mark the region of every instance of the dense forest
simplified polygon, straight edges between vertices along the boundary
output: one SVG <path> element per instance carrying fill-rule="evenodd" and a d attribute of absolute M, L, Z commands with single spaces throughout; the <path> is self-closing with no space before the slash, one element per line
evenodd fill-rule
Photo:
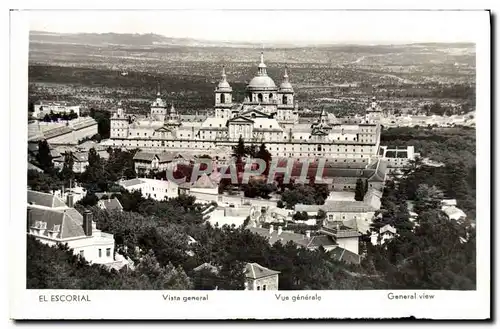
<path fill-rule="evenodd" d="M 409 128 L 405 127 L 384 129 L 381 138 L 381 144 L 396 147 L 414 146 L 416 151 L 423 157 L 444 163 L 444 167 L 433 168 L 425 167 L 421 170 L 408 172 L 408 176 L 403 184 L 407 186 L 409 199 L 413 199 L 418 185 L 422 183 L 436 186 L 444 191 L 445 197 L 457 199 L 459 207 L 463 209 L 469 217 L 475 219 L 476 191 L 476 130 L 468 128 L 432 129 L 420 127 Z"/>

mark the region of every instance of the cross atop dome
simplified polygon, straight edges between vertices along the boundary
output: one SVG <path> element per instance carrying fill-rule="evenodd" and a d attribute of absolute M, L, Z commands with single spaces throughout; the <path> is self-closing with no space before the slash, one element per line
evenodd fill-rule
<path fill-rule="evenodd" d="M 222 74 L 221 76 L 223 81 L 226 81 L 225 64 L 224 66 L 223 64 L 222 69 Z"/>

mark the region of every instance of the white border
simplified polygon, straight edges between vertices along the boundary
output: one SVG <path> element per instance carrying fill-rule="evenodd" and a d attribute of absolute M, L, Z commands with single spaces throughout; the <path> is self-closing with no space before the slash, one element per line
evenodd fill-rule
<path fill-rule="evenodd" d="M 93 303 L 64 304 L 38 303 L 39 291 L 25 290 L 25 260 L 26 242 L 24 221 L 17 220 L 25 217 L 26 191 L 26 155 L 25 150 L 27 131 L 26 125 L 27 73 L 27 12 L 19 12 L 11 15 L 11 34 L 16 37 L 11 39 L 11 68 L 10 82 L 11 90 L 10 115 L 11 137 L 10 141 L 11 157 L 11 220 L 9 232 L 23 232 L 23 234 L 6 234 L 9 240 L 10 318 L 25 319 L 69 318 L 78 319 L 124 319 L 132 317 L 139 319 L 170 319 L 256 318 L 369 318 L 414 316 L 418 318 L 451 319 L 484 319 L 490 316 L 490 177 L 490 44 L 488 12 L 478 12 L 474 14 L 486 16 L 482 22 L 471 27 L 477 30 L 477 107 L 477 160 L 478 168 L 477 186 L 477 233 L 477 271 L 478 283 L 476 292 L 438 291 L 436 299 L 430 302 L 402 301 L 392 302 L 387 299 L 385 291 L 345 291 L 299 292 L 303 294 L 320 294 L 324 299 L 320 302 L 277 303 L 272 292 L 210 292 L 210 302 L 202 304 L 193 311 L 194 305 L 186 303 L 164 303 L 160 291 L 116 291 L 88 291 Z M 177 295 L 204 295 L 202 292 L 178 292 Z M 298 292 L 277 292 L 293 296 Z M 178 8 L 189 8 L 183 2 Z M 262 8 L 273 8 L 262 4 Z"/>

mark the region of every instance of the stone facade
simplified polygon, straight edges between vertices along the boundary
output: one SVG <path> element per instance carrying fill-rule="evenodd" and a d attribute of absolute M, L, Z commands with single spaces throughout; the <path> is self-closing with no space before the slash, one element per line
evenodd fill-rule
<path fill-rule="evenodd" d="M 159 150 L 183 149 L 200 150 L 210 150 L 215 148 L 235 145 L 240 137 L 247 143 L 259 144 L 265 142 L 268 150 L 274 157 L 331 158 L 343 158 L 368 163 L 369 159 L 378 155 L 381 127 L 378 120 L 381 110 L 374 100 L 368 109 L 365 117 L 350 119 L 339 119 L 323 111 L 314 123 L 310 124 L 299 123 L 300 113 L 293 89 L 286 70 L 279 88 L 267 74 L 262 55 L 257 74 L 249 83 L 242 104 L 233 104 L 232 89 L 227 81 L 225 70 L 219 83 L 215 90 L 214 112 L 203 120 L 192 122 L 186 116 L 178 115 L 173 106 L 167 111 L 167 106 L 160 96 L 151 104 L 151 115 L 147 118 L 130 117 L 120 108 L 111 119 L 111 146 L 135 148 L 151 148 Z"/>

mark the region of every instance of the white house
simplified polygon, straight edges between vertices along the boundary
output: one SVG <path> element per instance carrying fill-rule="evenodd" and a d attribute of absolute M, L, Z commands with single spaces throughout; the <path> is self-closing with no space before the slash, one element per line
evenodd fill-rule
<path fill-rule="evenodd" d="M 374 245 L 383 244 L 397 236 L 397 230 L 391 225 L 387 224 L 379 229 L 379 233 L 376 233 L 372 234 L 371 239 L 371 243 Z"/>
<path fill-rule="evenodd" d="M 467 217 L 465 213 L 460 209 L 454 206 L 443 206 L 442 209 L 442 211 L 446 214 L 449 219 L 457 221 L 458 220 L 462 220 L 466 218 Z"/>
<path fill-rule="evenodd" d="M 185 183 L 184 187 L 189 195 L 195 196 L 197 202 L 203 202 L 207 203 L 212 202 L 217 202 L 219 199 L 218 189 L 219 185 L 213 180 L 205 173 L 199 177 L 197 181 L 192 184 L 188 183 Z"/>
<path fill-rule="evenodd" d="M 82 173 L 87 169 L 85 168 L 89 165 L 88 160 L 88 153 L 82 152 L 72 152 L 71 154 L 73 158 L 73 172 L 78 173 Z M 55 168 L 59 170 L 62 170 L 64 166 L 65 156 L 66 155 L 62 155 L 59 157 L 51 159 L 53 163 Z"/>
<path fill-rule="evenodd" d="M 441 208 L 442 211 L 446 214 L 449 219 L 454 220 L 462 220 L 466 218 L 467 216 L 462 210 L 457 207 L 457 203 L 456 199 L 443 199 L 441 202 L 442 207 Z"/>
<path fill-rule="evenodd" d="M 79 116 L 80 116 L 80 106 L 67 103 L 67 102 L 40 101 L 36 104 L 34 104 L 34 108 L 33 117 L 40 118 L 42 119 L 46 114 L 50 114 L 50 112 L 62 114 L 64 113 L 68 114 L 72 112 Z"/>
<path fill-rule="evenodd" d="M 307 230 L 305 235 L 289 231 L 283 230 L 283 226 L 279 226 L 275 229 L 274 225 L 272 225 L 268 228 L 263 228 L 254 221 L 250 221 L 246 228 L 251 232 L 266 238 L 272 246 L 279 241 L 284 245 L 291 241 L 298 247 L 302 247 L 311 250 L 315 250 L 322 246 L 327 251 L 333 250 L 339 246 L 331 235 L 315 235 L 311 236 L 311 232 Z"/>
<path fill-rule="evenodd" d="M 328 201 L 321 205 L 312 205 L 296 204 L 294 210 L 297 212 L 301 212 L 305 211 L 310 216 L 316 216 L 319 210 L 323 210 L 326 214 L 326 222 L 336 222 L 340 221 L 344 222 L 352 220 L 356 221 L 358 229 L 362 232 L 366 232 L 369 228 L 376 210 L 373 206 L 363 201 Z"/>
<path fill-rule="evenodd" d="M 160 201 L 165 200 L 165 198 L 174 198 L 179 195 L 178 188 L 178 184 L 171 181 L 166 180 L 162 180 L 143 178 L 133 178 L 135 179 L 125 180 L 119 181 L 119 185 L 123 187 L 127 190 L 131 192 L 136 191 L 140 191 L 143 197 L 147 198 L 151 197 L 153 199 Z"/>
<path fill-rule="evenodd" d="M 177 164 L 186 162 L 184 158 L 178 153 L 172 152 L 162 152 L 156 153 L 144 151 L 140 150 L 134 156 L 134 165 L 136 172 L 141 173 L 146 173 L 152 171 L 163 171 L 165 170 L 173 172 L 177 169 Z"/>
<path fill-rule="evenodd" d="M 352 220 L 344 222 L 339 221 L 331 223 L 329 223 L 325 220 L 323 227 L 319 231 L 319 232 L 334 238 L 338 247 L 342 248 L 351 252 L 357 255 L 359 254 L 359 238 L 361 235 L 358 231 L 356 221 Z"/>
<path fill-rule="evenodd" d="M 245 290 L 278 290 L 279 278 L 280 272 L 272 270 L 261 265 L 256 263 L 247 263 L 244 271 L 246 280 L 245 281 Z"/>
<path fill-rule="evenodd" d="M 114 236 L 97 229 L 96 224 L 92 219 L 92 212 L 86 211 L 83 216 L 75 209 L 66 205 L 61 199 L 51 194 L 28 190 L 27 221 L 27 234 L 34 236 L 37 240 L 50 246 L 67 243 L 70 249 L 72 249 L 74 254 L 82 257 L 90 263 L 108 265 L 112 265 L 120 261 L 115 260 L 115 251 Z"/>

